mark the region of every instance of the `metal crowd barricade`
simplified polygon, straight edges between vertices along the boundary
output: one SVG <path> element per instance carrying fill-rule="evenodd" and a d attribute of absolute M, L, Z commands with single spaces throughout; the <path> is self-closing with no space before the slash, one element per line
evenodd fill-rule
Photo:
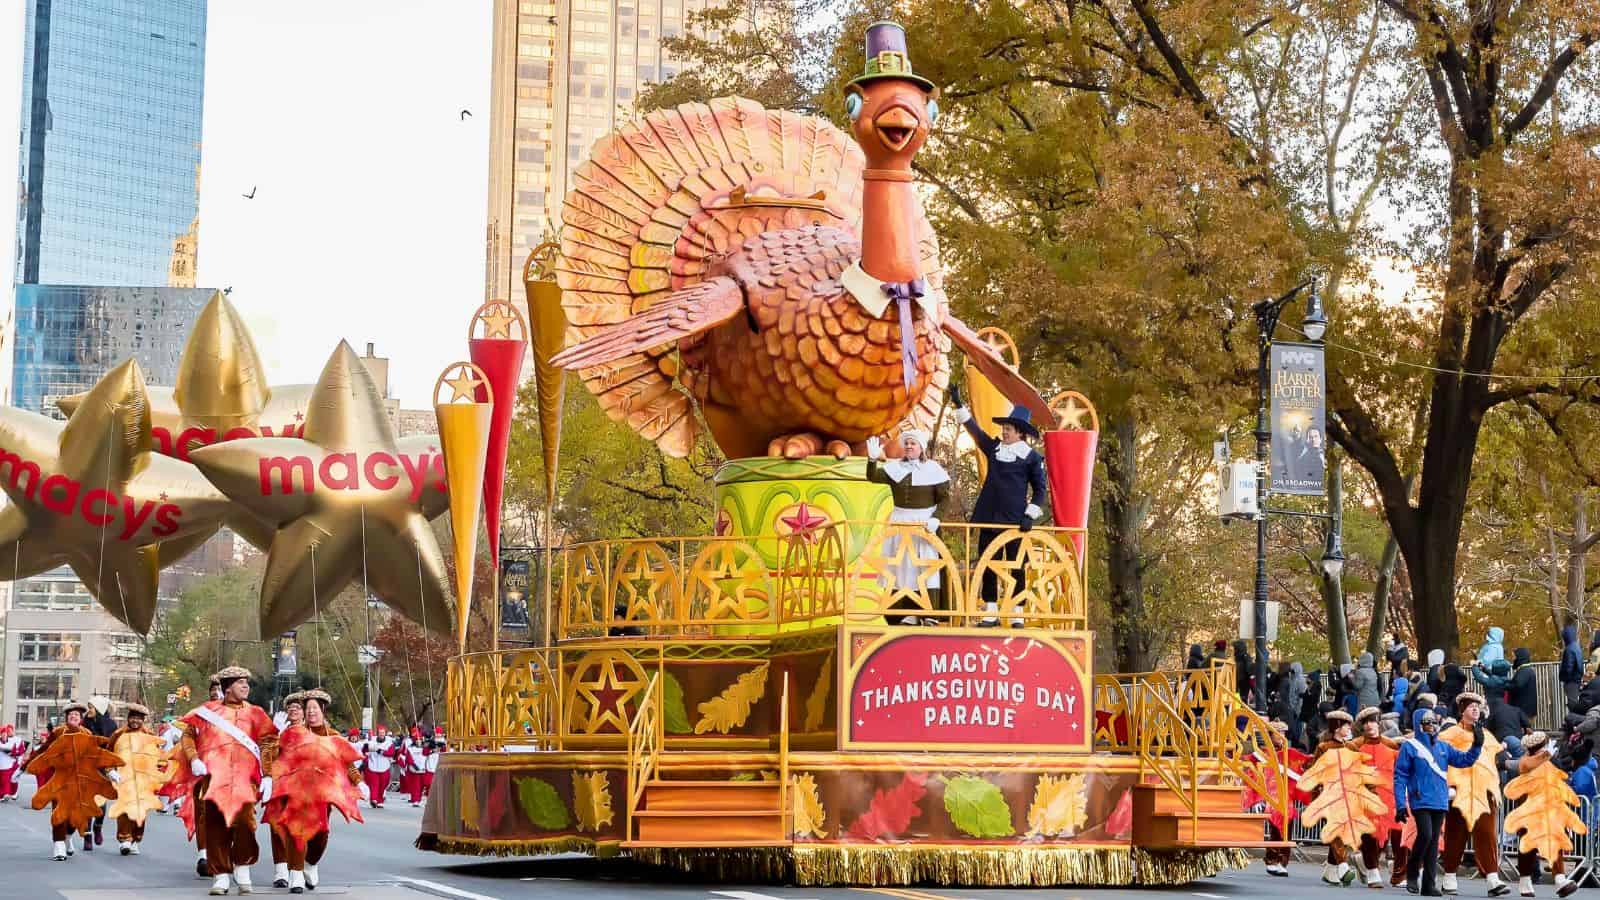
<path fill-rule="evenodd" d="M 1559 661 L 1542 661 L 1529 664 L 1536 676 L 1538 705 L 1533 727 L 1550 732 L 1559 731 L 1566 712 L 1566 700 L 1559 678 Z M 1467 676 L 1470 689 L 1484 694 L 1486 689 L 1478 679 L 1475 670 L 1468 664 L 1462 667 Z"/>

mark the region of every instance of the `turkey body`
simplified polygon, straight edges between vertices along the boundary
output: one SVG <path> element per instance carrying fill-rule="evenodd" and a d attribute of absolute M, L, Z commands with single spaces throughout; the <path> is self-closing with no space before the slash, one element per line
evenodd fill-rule
<path fill-rule="evenodd" d="M 861 256 L 860 242 L 848 231 L 826 225 L 762 232 L 746 239 L 737 250 L 709 266 L 706 277 L 731 277 L 743 291 L 746 313 L 680 345 L 683 384 L 700 400 L 714 437 L 731 455 L 763 453 L 767 440 L 807 432 L 856 444 L 871 436 L 895 432 L 930 386 L 944 356 L 936 322 L 914 303 L 912 312 L 917 361 L 909 393 L 903 381 L 900 314 L 892 301 L 876 318 L 840 283 L 841 274 Z"/>

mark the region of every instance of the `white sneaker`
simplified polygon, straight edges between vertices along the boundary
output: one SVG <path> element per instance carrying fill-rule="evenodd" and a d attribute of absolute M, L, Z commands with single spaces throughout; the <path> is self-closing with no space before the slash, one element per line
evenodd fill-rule
<path fill-rule="evenodd" d="M 1369 888 L 1374 889 L 1379 889 L 1383 888 L 1380 869 L 1372 869 L 1366 871 L 1366 883 Z"/>
<path fill-rule="evenodd" d="M 305 881 L 304 872 L 299 870 L 289 872 L 289 881 L 288 885 L 290 894 L 300 894 L 304 892 L 305 886 Z"/>
<path fill-rule="evenodd" d="M 209 891 L 209 895 L 214 896 L 225 896 L 228 892 L 230 885 L 230 876 L 226 872 L 215 876 L 211 887 Z"/>
<path fill-rule="evenodd" d="M 1519 878 L 1518 886 L 1521 897 L 1536 897 L 1534 890 L 1533 883 L 1531 876 L 1523 876 Z"/>
<path fill-rule="evenodd" d="M 66 843 L 61 841 L 53 842 L 52 856 L 51 859 L 54 861 L 65 861 L 67 857 Z"/>
<path fill-rule="evenodd" d="M 1488 896 L 1493 897 L 1500 897 L 1510 892 L 1510 886 L 1503 882 L 1497 873 L 1490 873 L 1487 877 L 1488 887 Z"/>
<path fill-rule="evenodd" d="M 253 893 L 250 871 L 248 867 L 237 867 L 232 874 L 233 879 L 237 887 L 239 895 L 247 895 Z"/>
<path fill-rule="evenodd" d="M 1571 895 L 1578 887 L 1578 883 L 1574 880 L 1569 878 L 1563 874 L 1555 875 L 1556 892 L 1558 897 L 1566 897 Z"/>
<path fill-rule="evenodd" d="M 1457 875 L 1451 873 L 1440 874 L 1438 886 L 1442 893 L 1449 894 L 1454 894 L 1458 893 Z"/>
<path fill-rule="evenodd" d="M 1338 876 L 1338 867 L 1330 863 L 1325 863 L 1322 872 L 1322 879 L 1325 884 L 1336 885 L 1340 883 Z"/>
<path fill-rule="evenodd" d="M 131 855 L 141 855 L 140 842 L 135 841 L 130 843 L 130 851 Z"/>
<path fill-rule="evenodd" d="M 66 855 L 69 857 L 73 856 L 75 852 L 75 843 L 73 837 L 69 834 L 64 843 Z"/>
<path fill-rule="evenodd" d="M 131 842 L 127 841 L 121 841 L 119 844 L 119 853 L 124 856 L 130 855 L 131 851 Z"/>
<path fill-rule="evenodd" d="M 306 863 L 304 870 L 305 881 L 307 890 L 311 891 L 315 890 L 320 881 L 317 864 Z"/>
<path fill-rule="evenodd" d="M 290 875 L 288 866 L 286 862 L 278 862 L 274 864 L 273 888 L 285 888 L 289 886 Z"/>

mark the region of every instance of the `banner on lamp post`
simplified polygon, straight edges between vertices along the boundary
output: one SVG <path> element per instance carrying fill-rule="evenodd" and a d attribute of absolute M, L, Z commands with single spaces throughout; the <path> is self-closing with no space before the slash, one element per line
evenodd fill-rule
<path fill-rule="evenodd" d="M 1326 449 L 1325 417 L 1326 411 L 1324 348 L 1320 345 L 1289 342 L 1274 342 L 1270 349 L 1271 431 L 1270 492 L 1318 497 L 1325 493 Z"/>
<path fill-rule="evenodd" d="M 528 559 L 504 557 L 501 562 L 500 622 L 502 629 L 509 631 L 527 631 L 530 627 L 528 600 L 531 583 L 531 564 Z"/>

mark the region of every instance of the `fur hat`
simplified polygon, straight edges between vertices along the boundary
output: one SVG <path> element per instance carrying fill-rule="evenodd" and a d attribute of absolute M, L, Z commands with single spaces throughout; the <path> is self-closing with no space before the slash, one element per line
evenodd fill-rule
<path fill-rule="evenodd" d="M 1270 729 L 1281 734 L 1286 734 L 1289 729 L 1287 724 L 1279 720 L 1274 719 L 1266 723 Z"/>
<path fill-rule="evenodd" d="M 285 707 L 292 705 L 299 705 L 303 707 L 307 694 L 303 691 L 297 691 L 288 695 L 282 700 Z"/>
<path fill-rule="evenodd" d="M 82 700 L 68 700 L 62 709 L 63 718 L 67 714 L 75 710 L 82 714 L 86 714 L 89 706 Z"/>
<path fill-rule="evenodd" d="M 1538 752 L 1547 745 L 1549 741 L 1549 737 L 1547 733 L 1543 731 L 1534 731 L 1521 741 L 1525 752 L 1529 754 Z"/>
<path fill-rule="evenodd" d="M 1337 709 L 1329 712 L 1325 715 L 1325 719 L 1331 730 L 1338 723 L 1349 724 L 1353 721 L 1349 713 L 1341 709 Z"/>
<path fill-rule="evenodd" d="M 1360 710 L 1355 720 L 1357 724 L 1363 724 L 1369 720 L 1377 720 L 1382 714 L 1381 710 L 1375 706 L 1370 706 Z"/>
<path fill-rule="evenodd" d="M 1486 704 L 1484 696 L 1475 692 L 1465 691 L 1457 695 L 1455 702 L 1456 710 L 1461 711 L 1467 703 Z"/>
<path fill-rule="evenodd" d="M 1431 692 L 1421 692 L 1416 698 L 1418 706 L 1435 706 L 1438 702 L 1438 698 L 1436 694 Z"/>
<path fill-rule="evenodd" d="M 249 679 L 251 675 L 250 671 L 240 666 L 228 666 L 216 673 L 214 677 L 218 685 L 225 688 L 227 684 L 240 679 Z"/>
<path fill-rule="evenodd" d="M 125 716 L 138 716 L 148 718 L 150 714 L 149 708 L 141 704 L 130 702 L 125 704 Z"/>
<path fill-rule="evenodd" d="M 332 703 L 332 698 L 327 692 L 321 689 L 313 688 L 301 692 L 302 702 L 315 700 L 322 709 L 326 710 Z"/>

